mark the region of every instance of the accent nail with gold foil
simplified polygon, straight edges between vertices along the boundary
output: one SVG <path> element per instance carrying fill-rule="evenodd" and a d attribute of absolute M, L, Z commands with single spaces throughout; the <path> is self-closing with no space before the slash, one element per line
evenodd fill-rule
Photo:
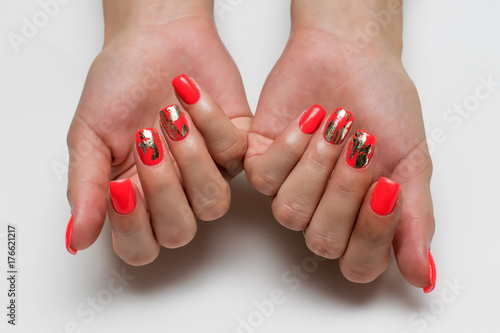
<path fill-rule="evenodd" d="M 337 108 L 327 121 L 327 126 L 325 130 L 324 136 L 325 140 L 333 144 L 341 144 L 344 140 L 353 122 L 354 118 L 352 114 L 348 111 L 342 108 Z"/>
<path fill-rule="evenodd" d="M 188 135 L 189 131 L 189 127 L 188 122 L 186 118 L 177 105 L 172 105 L 167 107 L 160 111 L 160 121 L 165 131 L 168 135 L 173 141 L 179 141 L 184 139 Z"/>
<path fill-rule="evenodd" d="M 373 154 L 376 140 L 375 136 L 367 132 L 358 129 L 354 135 L 351 140 L 347 154 L 347 162 L 350 166 L 354 168 L 359 169 L 363 168 L 367 166 Z"/>
<path fill-rule="evenodd" d="M 142 161 L 145 165 L 151 166 L 156 165 L 162 161 L 163 155 L 163 149 L 161 141 L 158 132 L 155 128 L 146 128 L 136 132 L 136 136 L 137 150 L 140 157 Z"/>

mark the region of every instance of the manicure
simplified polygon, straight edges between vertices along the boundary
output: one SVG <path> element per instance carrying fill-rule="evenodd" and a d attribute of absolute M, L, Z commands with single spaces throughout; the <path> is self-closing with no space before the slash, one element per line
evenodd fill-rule
<path fill-rule="evenodd" d="M 432 292 L 435 288 L 436 284 L 436 268 L 435 263 L 430 250 L 429 249 L 428 255 L 429 253 L 429 274 L 428 272 L 429 277 L 430 285 L 424 288 L 423 289 L 424 293 L 428 293 Z"/>
<path fill-rule="evenodd" d="M 183 74 L 176 77 L 172 82 L 172 84 L 176 92 L 183 101 L 187 104 L 194 104 L 199 100 L 200 94 L 198 87 L 194 83 L 189 77 Z"/>
<path fill-rule="evenodd" d="M 337 108 L 334 112 L 329 118 L 327 122 L 327 126 L 325 130 L 324 137 L 326 141 L 335 144 L 341 144 L 344 140 L 349 130 L 352 125 L 354 118 L 352 114 L 348 111 L 341 108 Z"/>
<path fill-rule="evenodd" d="M 363 168 L 367 166 L 373 154 L 376 140 L 375 136 L 367 132 L 358 129 L 354 135 L 351 140 L 347 154 L 347 162 L 350 166 L 354 168 L 359 169 Z"/>
<path fill-rule="evenodd" d="M 109 186 L 112 205 L 115 211 L 120 214 L 125 215 L 130 214 L 134 210 L 136 202 L 134 190 L 130 179 L 119 180 L 110 182 Z"/>
<path fill-rule="evenodd" d="M 299 126 L 302 132 L 306 134 L 311 134 L 315 132 L 320 125 L 326 114 L 324 108 L 319 105 L 313 105 L 308 111 L 304 113 L 300 120 Z"/>
<path fill-rule="evenodd" d="M 160 111 L 160 120 L 161 124 L 168 135 L 173 141 L 180 141 L 184 139 L 188 135 L 189 131 L 189 126 L 186 118 L 183 114 L 180 109 L 177 105 L 172 105 L 167 107 Z"/>
<path fill-rule="evenodd" d="M 137 150 L 140 157 L 142 161 L 145 165 L 151 166 L 156 165 L 162 161 L 163 155 L 163 149 L 161 141 L 158 132 L 155 128 L 147 128 L 136 132 L 136 136 Z"/>
<path fill-rule="evenodd" d="M 76 256 L 77 250 L 72 247 L 71 246 L 72 237 L 73 219 L 73 215 L 72 213 L 69 221 L 67 225 L 65 240 L 66 242 L 66 248 L 69 253 Z"/>
<path fill-rule="evenodd" d="M 381 177 L 376 185 L 372 195 L 371 206 L 372 210 L 377 214 L 383 216 L 389 215 L 393 210 L 396 204 L 398 199 L 400 186 L 399 184 L 384 177 Z"/>

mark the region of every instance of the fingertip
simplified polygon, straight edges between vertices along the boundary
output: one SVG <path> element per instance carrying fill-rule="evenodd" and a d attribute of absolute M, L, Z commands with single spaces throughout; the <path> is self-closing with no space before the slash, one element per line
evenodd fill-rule
<path fill-rule="evenodd" d="M 73 255 L 75 255 L 77 254 L 77 250 L 72 247 L 71 244 L 72 240 L 73 222 L 73 214 L 71 214 L 71 216 L 67 225 L 66 232 L 65 243 L 66 241 L 66 248 L 69 253 Z"/>
<path fill-rule="evenodd" d="M 67 249 L 70 253 L 84 250 L 91 246 L 97 239 L 103 227 L 106 216 L 106 199 L 104 193 L 99 192 L 85 198 L 78 197 L 80 198 L 73 202 L 73 212 L 66 228 L 66 237 Z"/>
<path fill-rule="evenodd" d="M 394 247 L 397 264 L 401 273 L 407 282 L 416 287 L 421 288 L 427 293 L 433 290 L 435 285 L 435 280 L 432 279 L 435 277 L 435 266 L 433 271 L 432 265 L 430 261 L 429 252 L 427 249 L 419 251 L 415 251 L 414 248 L 407 248 L 399 249 Z"/>
<path fill-rule="evenodd" d="M 185 74 L 181 74 L 172 80 L 172 84 L 177 95 L 181 100 L 183 102 L 189 105 L 195 104 L 199 100 L 200 96 L 200 92 L 199 88 L 195 82 Z"/>
<path fill-rule="evenodd" d="M 436 268 L 434 260 L 430 250 L 429 251 L 428 253 L 429 257 L 429 271 L 428 273 L 429 285 L 423 288 L 424 293 L 428 293 L 432 292 L 435 288 L 436 284 Z"/>
<path fill-rule="evenodd" d="M 317 104 L 312 106 L 309 110 L 305 111 L 301 117 L 299 123 L 299 127 L 302 132 L 306 134 L 313 134 L 318 129 L 326 115 L 325 109 L 321 106 Z"/>
<path fill-rule="evenodd" d="M 393 212 L 396 205 L 399 199 L 400 195 L 400 184 L 384 177 L 381 177 L 375 186 L 373 190 L 372 197 L 370 205 L 373 212 L 378 215 L 383 216 L 388 215 Z"/>

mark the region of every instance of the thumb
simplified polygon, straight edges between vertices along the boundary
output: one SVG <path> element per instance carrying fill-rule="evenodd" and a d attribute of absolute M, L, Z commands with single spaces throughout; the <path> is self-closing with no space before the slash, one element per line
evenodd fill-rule
<path fill-rule="evenodd" d="M 72 213 L 72 217 L 68 225 L 66 235 L 66 247 L 70 253 L 76 254 L 76 250 L 83 250 L 91 246 L 98 237 L 103 226 L 106 216 L 106 195 L 110 178 L 111 158 L 110 150 L 101 139 L 76 112 L 68 134 L 67 141 L 70 156 L 69 165 L 67 194 Z"/>
<path fill-rule="evenodd" d="M 425 140 L 415 148 L 401 164 L 397 167 L 393 176 L 400 182 L 405 201 L 400 221 L 393 243 L 396 260 L 401 273 L 409 283 L 415 286 L 424 288 L 425 293 L 431 291 L 435 285 L 435 268 L 430 255 L 430 245 L 435 228 L 435 224 L 430 187 L 430 180 L 432 172 L 432 164 Z"/>

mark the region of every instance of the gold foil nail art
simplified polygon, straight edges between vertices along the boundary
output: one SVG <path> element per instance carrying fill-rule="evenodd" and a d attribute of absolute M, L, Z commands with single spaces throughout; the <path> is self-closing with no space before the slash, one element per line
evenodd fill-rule
<path fill-rule="evenodd" d="M 138 145 L 142 150 L 145 156 L 149 148 L 153 150 L 153 154 L 151 158 L 152 162 L 153 161 L 160 157 L 159 151 L 155 141 L 155 136 L 159 136 L 156 130 L 154 130 L 154 135 L 149 129 L 145 129 L 141 131 L 139 131 L 139 133 L 141 141 Z"/>
<path fill-rule="evenodd" d="M 167 107 L 160 111 L 160 120 L 163 127 L 171 139 L 175 141 L 179 141 L 183 139 L 188 135 L 189 131 L 189 126 L 187 120 L 184 116 L 180 109 L 176 104 L 171 106 Z"/>
<path fill-rule="evenodd" d="M 368 133 L 361 131 L 357 131 L 353 137 L 352 141 L 349 148 L 350 152 L 348 156 L 348 163 L 353 167 L 359 169 L 364 167 L 368 165 L 370 159 L 373 153 L 373 147 L 375 143 L 375 137 Z"/>
<path fill-rule="evenodd" d="M 329 120 L 329 122 L 325 131 L 324 136 L 327 141 L 334 144 L 339 144 L 343 142 L 353 122 L 353 118 L 352 114 L 348 111 L 344 109 L 338 108 L 332 115 Z"/>

